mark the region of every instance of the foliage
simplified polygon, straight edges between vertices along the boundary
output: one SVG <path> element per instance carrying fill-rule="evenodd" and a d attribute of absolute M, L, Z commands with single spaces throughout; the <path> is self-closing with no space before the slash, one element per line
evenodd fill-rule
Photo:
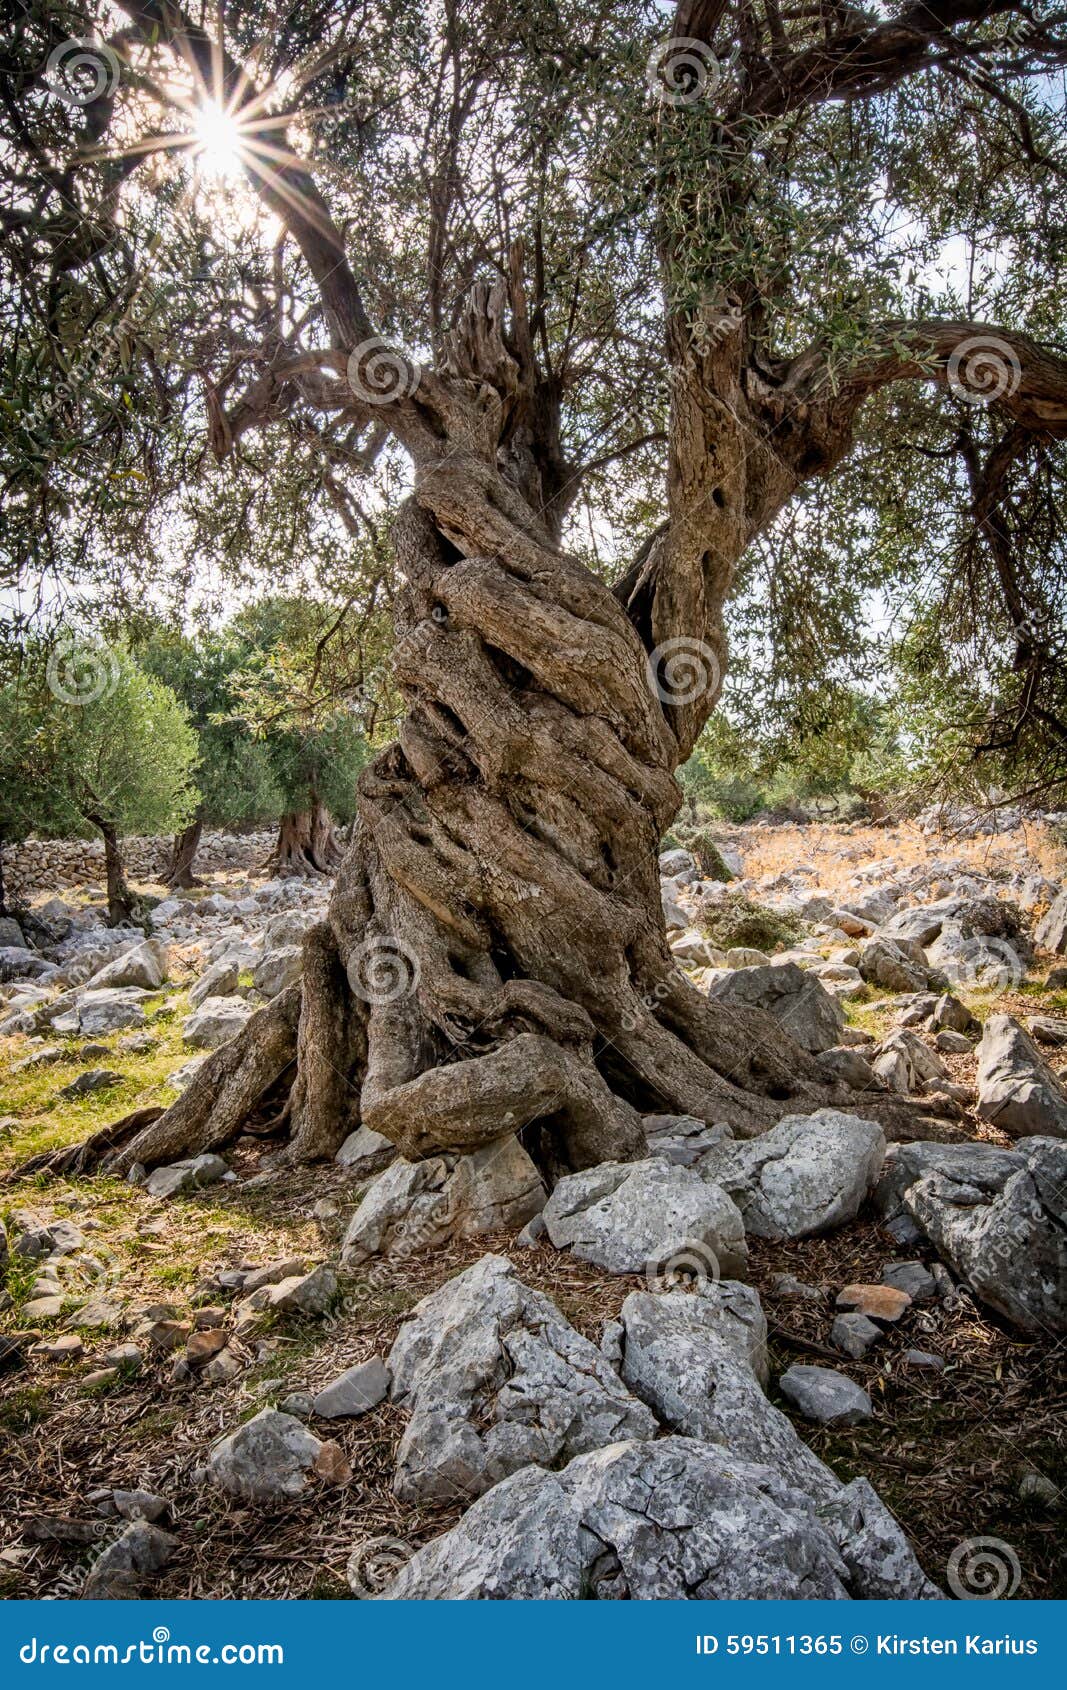
<path fill-rule="evenodd" d="M 28 652 L 21 671 L 0 690 L 0 743 L 3 757 L 2 782 L 10 809 L 21 818 L 22 831 L 32 830 L 44 836 L 69 836 L 107 825 L 122 835 L 176 830 L 190 819 L 198 796 L 191 776 L 196 761 L 196 739 L 181 704 L 170 689 L 144 672 L 126 650 L 84 644 L 76 650 L 77 668 L 69 666 L 74 652 L 48 653 L 40 646 Z"/>
<path fill-rule="evenodd" d="M 769 955 L 794 945 L 803 934 L 801 925 L 782 913 L 758 904 L 738 891 L 728 891 L 716 904 L 705 904 L 700 919 L 702 932 L 717 947 L 724 950 L 736 947 L 744 947 L 764 951 Z"/>

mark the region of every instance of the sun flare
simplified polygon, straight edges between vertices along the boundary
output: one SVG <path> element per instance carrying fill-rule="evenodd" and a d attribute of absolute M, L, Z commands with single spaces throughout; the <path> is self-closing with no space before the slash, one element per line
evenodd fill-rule
<path fill-rule="evenodd" d="M 194 130 L 198 163 L 203 173 L 216 177 L 231 177 L 239 174 L 242 162 L 243 140 L 240 126 L 233 115 L 222 107 L 212 102 L 203 106 L 196 115 Z"/>

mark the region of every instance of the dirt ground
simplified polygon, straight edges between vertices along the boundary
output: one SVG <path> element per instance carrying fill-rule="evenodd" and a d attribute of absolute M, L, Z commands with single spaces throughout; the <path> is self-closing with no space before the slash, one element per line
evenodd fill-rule
<path fill-rule="evenodd" d="M 276 1320 L 238 1348 L 244 1371 L 230 1383 L 172 1379 L 174 1356 L 146 1348 L 144 1368 L 97 1387 L 84 1381 L 142 1308 L 167 1303 L 179 1318 L 226 1299 L 209 1281 L 219 1270 L 301 1255 L 309 1265 L 333 1256 L 361 1190 L 336 1166 L 272 1170 L 270 1142 L 245 1139 L 227 1153 L 239 1182 L 164 1202 L 107 1178 L 22 1180 L 0 1186 L 0 1214 L 23 1206 L 75 1220 L 104 1266 L 91 1290 L 122 1306 L 122 1317 L 100 1329 L 80 1326 L 76 1297 L 45 1333 L 78 1332 L 85 1354 L 68 1363 L 0 1353 L 0 1597 L 75 1597 L 100 1543 L 113 1534 L 92 1493 L 113 1487 L 146 1489 L 166 1497 L 179 1547 L 155 1588 L 160 1597 L 348 1597 L 345 1567 L 356 1549 L 373 1565 L 397 1561 L 452 1522 L 460 1510 L 411 1510 L 391 1495 L 392 1468 L 405 1416 L 388 1403 L 359 1419 L 315 1427 L 344 1446 L 353 1476 L 340 1486 L 316 1482 L 304 1496 L 273 1513 L 227 1501 L 199 1477 L 212 1440 L 293 1390 L 315 1390 L 355 1361 L 387 1353 L 405 1312 L 422 1296 L 490 1249 L 508 1251 L 512 1241 L 497 1237 L 342 1280 L 340 1301 L 325 1321 Z M 1018 1561 L 1020 1599 L 1067 1596 L 1063 1535 L 1067 1471 L 1064 1455 L 1067 1347 L 1015 1334 L 960 1290 L 947 1300 L 914 1307 L 861 1362 L 846 1361 L 828 1346 L 836 1292 L 848 1282 L 878 1280 L 888 1259 L 931 1252 L 901 1252 L 868 1211 L 833 1235 L 784 1245 L 750 1239 L 751 1271 L 770 1323 L 772 1379 L 793 1361 L 826 1361 L 863 1383 L 875 1403 L 874 1419 L 842 1432 L 797 1422 L 802 1434 L 842 1477 L 867 1475 L 907 1529 L 928 1574 L 943 1586 L 949 1556 L 964 1538 L 992 1536 L 1008 1544 Z M 115 1056 L 121 1087 L 73 1103 L 57 1093 L 85 1064 L 75 1037 L 57 1065 L 11 1074 L 29 1048 L 24 1038 L 0 1039 L 0 1172 L 7 1173 L 38 1149 L 69 1142 L 142 1103 L 169 1100 L 164 1078 L 185 1057 L 179 1034 L 186 998 L 181 991 L 149 1005 L 153 1048 L 134 1058 Z M 747 872 L 759 876 L 814 861 L 819 886 L 840 890 L 859 862 L 931 850 L 911 829 L 746 829 Z M 564 1314 L 593 1341 L 642 1279 L 607 1277 L 541 1245 L 512 1254 L 525 1281 L 552 1296 Z M 1049 958 L 1039 959 L 1014 992 L 974 1000 L 977 1014 L 1005 1006 L 1018 1014 L 1067 1012 L 1067 994 L 1042 988 Z M 84 1542 L 35 1542 L 30 1521 L 43 1514 L 102 1524 L 103 1537 Z M 0 1333 L 19 1333 L 32 1275 L 16 1261 L 6 1281 L 12 1305 L 0 1314 Z M 799 1301 L 775 1290 L 771 1277 L 784 1271 L 817 1288 L 819 1298 Z M 1003 841 L 954 842 L 950 855 L 988 864 Z M 1055 1498 L 1021 1498 L 1020 1482 L 1036 1471 L 1056 1486 Z M 855 1025 L 888 1025 L 889 1013 L 862 1002 L 846 1007 Z M 919 1371 L 902 1360 L 909 1347 L 933 1353 L 946 1364 L 941 1372 Z M 1033 861 L 1049 874 L 1063 871 L 1051 845 L 1034 838 Z M 951 1127 L 950 1136 L 999 1136 L 972 1116 Z M 953 1077 L 973 1082 L 974 1056 L 952 1057 Z"/>

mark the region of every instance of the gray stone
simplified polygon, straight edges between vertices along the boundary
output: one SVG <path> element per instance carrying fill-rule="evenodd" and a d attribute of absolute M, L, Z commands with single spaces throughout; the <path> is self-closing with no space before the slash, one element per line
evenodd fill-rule
<path fill-rule="evenodd" d="M 948 1030 L 969 1036 L 980 1034 L 981 1024 L 968 1008 L 960 1000 L 950 993 L 945 993 L 938 999 L 931 1017 L 931 1029 L 936 1030 Z"/>
<path fill-rule="evenodd" d="M 715 1001 L 762 1009 L 774 1017 L 803 1048 L 815 1054 L 837 1045 L 845 1022 L 844 1012 L 835 997 L 813 976 L 791 962 L 780 962 L 763 967 L 735 970 L 713 984 L 708 995 Z"/>
<path fill-rule="evenodd" d="M 356 1179 L 363 1179 L 381 1171 L 395 1159 L 398 1153 L 395 1145 L 383 1135 L 365 1126 L 361 1126 L 346 1137 L 335 1157 L 336 1162 L 343 1167 Z"/>
<path fill-rule="evenodd" d="M 147 1582 L 163 1569 L 178 1547 L 178 1539 L 143 1519 L 128 1525 L 119 1538 L 99 1554 L 88 1574 L 81 1592 L 82 1598 L 95 1600 L 139 1598 L 143 1593 Z"/>
<path fill-rule="evenodd" d="M 877 1123 L 833 1109 L 822 1109 L 812 1114 L 788 1116 L 754 1140 L 725 1142 L 708 1153 L 700 1162 L 700 1173 L 724 1188 L 737 1204 L 748 1232 L 767 1238 L 799 1238 L 826 1231 L 853 1219 L 878 1178 L 885 1153 L 885 1137 Z"/>
<path fill-rule="evenodd" d="M 1008 1151 L 982 1143 L 950 1144 L 920 1142 L 893 1146 L 874 1200 L 886 1216 L 908 1215 L 977 1298 L 1028 1333 L 1067 1331 L 1067 1147 L 1062 1140 L 1030 1137 Z"/>
<path fill-rule="evenodd" d="M 123 1518 L 130 1521 L 141 1520 L 152 1522 L 159 1520 L 167 1511 L 169 1506 L 166 1499 L 146 1490 L 140 1489 L 128 1490 L 116 1489 L 111 1492 L 113 1504 L 117 1513 Z"/>
<path fill-rule="evenodd" d="M 697 873 L 698 865 L 691 853 L 679 848 L 672 848 L 660 854 L 659 859 L 659 872 L 662 877 L 671 878 L 680 873 L 686 872 Z"/>
<path fill-rule="evenodd" d="M 289 945 L 268 951 L 253 969 L 253 985 L 268 998 L 274 998 L 288 986 L 300 979 L 303 971 L 303 953 L 301 945 Z"/>
<path fill-rule="evenodd" d="M 524 1286 L 505 1257 L 488 1256 L 421 1301 L 402 1328 L 389 1356 L 393 1398 L 412 1412 L 398 1451 L 394 1489 L 402 1501 L 424 1503 L 476 1496 L 509 1474 L 531 1463 L 548 1464 L 627 1438 L 652 1438 L 657 1425 L 646 1407 L 629 1394 L 600 1352 L 565 1321 L 549 1298 Z"/>
<path fill-rule="evenodd" d="M 642 1117 L 642 1123 L 650 1153 L 683 1166 L 692 1166 L 713 1146 L 732 1136 L 728 1127 L 723 1125 L 708 1126 L 704 1121 L 692 1116 L 682 1115 L 650 1114 Z"/>
<path fill-rule="evenodd" d="M 779 1379 L 781 1392 L 803 1417 L 819 1424 L 852 1425 L 870 1418 L 874 1411 L 868 1392 L 847 1376 L 830 1369 L 810 1365 L 794 1364 Z"/>
<path fill-rule="evenodd" d="M 205 1153 L 192 1158 L 156 1168 L 148 1175 L 144 1187 L 148 1195 L 155 1197 L 171 1197 L 218 1182 L 229 1170 L 222 1158 L 211 1153 Z"/>
<path fill-rule="evenodd" d="M 1034 939 L 1036 944 L 1043 949 L 1058 954 L 1067 953 L 1067 887 L 1055 899 L 1046 914 L 1034 929 Z"/>
<path fill-rule="evenodd" d="M 929 988 L 934 982 L 921 951 L 916 957 L 910 950 L 908 941 L 894 940 L 881 935 L 872 939 L 862 947 L 858 967 L 864 980 L 885 990 L 896 992 L 918 992 Z"/>
<path fill-rule="evenodd" d="M 882 1272 L 883 1282 L 893 1288 L 906 1292 L 914 1304 L 935 1299 L 937 1289 L 934 1277 L 920 1261 L 891 1261 L 884 1264 Z"/>
<path fill-rule="evenodd" d="M 214 1049 L 226 1043 L 241 1031 L 254 1012 L 252 1006 L 240 997 L 220 997 L 208 997 L 183 1023 L 183 1036 L 186 1043 L 195 1047 Z"/>
<path fill-rule="evenodd" d="M 899 1028 L 884 1039 L 876 1048 L 872 1065 L 876 1073 L 891 1090 L 903 1093 L 922 1093 L 931 1085 L 935 1086 L 948 1079 L 948 1071 L 940 1057 L 926 1045 L 917 1033 L 905 1028 Z"/>
<path fill-rule="evenodd" d="M 243 1500 L 270 1505 L 300 1495 L 306 1488 L 323 1444 L 298 1419 L 271 1409 L 265 1409 L 214 1445 L 208 1460 L 208 1475 L 222 1490 Z"/>
<path fill-rule="evenodd" d="M 146 940 L 115 957 L 97 972 L 88 983 L 90 989 L 125 987 L 140 987 L 150 991 L 158 991 L 164 984 L 168 976 L 168 954 L 165 946 L 157 940 Z"/>
<path fill-rule="evenodd" d="M 866 1353 L 883 1335 L 881 1329 L 865 1315 L 858 1313 L 846 1313 L 835 1316 L 830 1335 L 832 1346 L 853 1359 L 861 1359 Z"/>
<path fill-rule="evenodd" d="M 86 990 L 79 995 L 75 1013 L 76 1027 L 71 1029 L 86 1035 L 97 1035 L 145 1025 L 146 1018 L 140 1001 L 148 993 L 137 987 Z M 59 1022 L 52 1022 L 58 1031 Z"/>
<path fill-rule="evenodd" d="M 21 950 L 26 949 L 25 937 L 19 923 L 11 916 L 0 916 L 0 951 L 11 949 Z"/>
<path fill-rule="evenodd" d="M 635 1163 L 607 1163 L 560 1179 L 545 1206 L 544 1216 L 550 1242 L 558 1249 L 570 1249 L 574 1255 L 611 1273 L 691 1271 L 696 1278 L 743 1277 L 747 1270 L 747 1252 L 741 1215 L 726 1193 L 695 1170 L 655 1158 Z"/>
<path fill-rule="evenodd" d="M 1055 1018 L 1039 1015 L 1035 1015 L 1027 1018 L 1026 1025 L 1028 1031 L 1037 1042 L 1055 1048 L 1067 1047 L 1067 1022 Z"/>
<path fill-rule="evenodd" d="M 265 1286 L 272 1286 L 305 1273 L 305 1264 L 303 1258 L 286 1258 L 259 1268 L 239 1273 L 232 1288 L 248 1292 L 253 1292 Z M 223 1285 L 229 1285 L 229 1278 L 220 1275 Z"/>
<path fill-rule="evenodd" d="M 519 1229 L 544 1207 L 545 1191 L 540 1174 L 515 1136 L 509 1135 L 465 1156 L 447 1152 L 415 1163 L 397 1158 L 371 1185 L 349 1223 L 342 1246 L 341 1265 L 350 1271 L 378 1254 L 405 1258 L 438 1248 L 451 1240 Z"/>
<path fill-rule="evenodd" d="M 207 999 L 215 997 L 228 998 L 238 990 L 240 970 L 237 962 L 223 957 L 212 964 L 194 984 L 189 991 L 189 1001 L 194 1009 L 200 1007 Z"/>
<path fill-rule="evenodd" d="M 846 1085 L 855 1091 L 880 1090 L 880 1083 L 870 1063 L 857 1049 L 846 1045 L 840 1045 L 820 1053 L 816 1060 L 823 1074 L 833 1083 Z"/>
<path fill-rule="evenodd" d="M 744 1460 L 718 1446 L 683 1437 L 668 1437 L 653 1443 L 624 1443 L 575 1458 L 560 1474 L 529 1467 L 505 1480 L 472 1506 L 455 1527 L 420 1550 L 381 1594 L 381 1599 L 670 1600 L 838 1599 L 861 1595 L 936 1596 L 937 1592 L 921 1574 L 900 1531 L 869 1488 L 847 1487 L 826 1522 L 812 1509 L 810 1501 L 769 1468 Z M 359 1590 L 358 1550 L 349 1575 Z"/>
<path fill-rule="evenodd" d="M 1039 1135 L 1049 1137 L 1067 1137 L 1067 1091 L 1056 1079 L 1025 1032 L 1011 1016 L 994 1013 L 986 1022 L 978 1057 L 978 1113 L 1012 1137 Z"/>
<path fill-rule="evenodd" d="M 942 1358 L 933 1353 L 912 1348 L 905 1351 L 902 1359 L 905 1366 L 923 1371 L 934 1372 L 944 1372 L 945 1364 Z"/>
<path fill-rule="evenodd" d="M 122 1082 L 123 1075 L 108 1069 L 92 1069 L 84 1072 L 60 1091 L 59 1096 L 75 1098 L 109 1088 Z"/>
<path fill-rule="evenodd" d="M 311 1318 L 321 1317 L 329 1310 L 338 1295 L 338 1284 L 336 1276 L 330 1267 L 322 1264 L 305 1275 L 297 1275 L 284 1279 L 268 1288 L 268 1306 L 279 1312 L 299 1314 Z"/>
<path fill-rule="evenodd" d="M 943 1029 L 936 1034 L 935 1045 L 938 1050 L 947 1054 L 969 1054 L 974 1048 L 972 1040 L 962 1033 L 949 1029 Z"/>
<path fill-rule="evenodd" d="M 322 1389 L 313 1399 L 312 1407 L 315 1414 L 327 1419 L 360 1416 L 376 1406 L 388 1395 L 391 1383 L 391 1373 L 378 1356 L 349 1369 Z"/>

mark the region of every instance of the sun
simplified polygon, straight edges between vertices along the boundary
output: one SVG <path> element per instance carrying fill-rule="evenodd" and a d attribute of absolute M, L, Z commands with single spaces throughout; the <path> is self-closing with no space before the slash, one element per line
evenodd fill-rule
<path fill-rule="evenodd" d="M 232 114 L 216 103 L 210 102 L 201 107 L 196 114 L 193 127 L 196 155 L 200 169 L 204 174 L 214 177 L 237 177 L 241 172 L 243 153 L 243 137 L 240 125 Z"/>

